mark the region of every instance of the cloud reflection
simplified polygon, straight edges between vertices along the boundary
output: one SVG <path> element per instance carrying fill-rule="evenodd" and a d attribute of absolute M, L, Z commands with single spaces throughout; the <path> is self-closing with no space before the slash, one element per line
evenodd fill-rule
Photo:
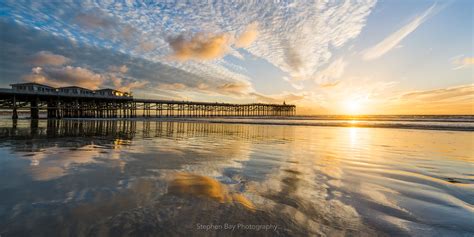
<path fill-rule="evenodd" d="M 209 177 L 186 173 L 177 173 L 174 177 L 169 184 L 168 189 L 168 193 L 176 195 L 188 195 L 198 197 L 203 197 L 212 199 L 217 201 L 221 203 L 238 203 L 247 208 L 251 210 L 255 210 L 255 207 L 251 201 L 241 194 L 235 193 L 230 193 L 221 183 L 216 180 Z"/>

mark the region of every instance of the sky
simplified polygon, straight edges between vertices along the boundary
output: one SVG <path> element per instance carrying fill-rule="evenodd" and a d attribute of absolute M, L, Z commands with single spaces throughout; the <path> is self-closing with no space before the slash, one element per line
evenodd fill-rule
<path fill-rule="evenodd" d="M 132 91 L 135 97 L 163 99 L 242 103 L 280 103 L 295 104 L 299 114 L 474 114 L 474 1 L 466 0 L 438 1 L 421 0 L 379 1 L 372 0 L 360 1 L 174 1 L 29 1 L 8 0 L 0 2 L 0 87 L 9 87 L 11 83 L 36 82 L 58 87 L 73 85 L 94 89 L 101 88 L 115 88 L 126 91 Z"/>

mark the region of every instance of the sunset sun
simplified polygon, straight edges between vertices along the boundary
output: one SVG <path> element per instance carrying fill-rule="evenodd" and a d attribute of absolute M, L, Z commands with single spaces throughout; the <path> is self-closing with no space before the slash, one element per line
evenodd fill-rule
<path fill-rule="evenodd" d="M 349 100 L 345 102 L 345 112 L 348 114 L 357 114 L 361 113 L 361 102 L 357 100 Z"/>

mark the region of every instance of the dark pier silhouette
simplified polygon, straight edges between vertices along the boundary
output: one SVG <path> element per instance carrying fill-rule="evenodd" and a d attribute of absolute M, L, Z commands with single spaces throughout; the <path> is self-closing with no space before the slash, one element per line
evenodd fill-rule
<path fill-rule="evenodd" d="M 41 112 L 46 113 L 47 118 L 123 118 L 146 117 L 196 117 L 251 116 L 294 116 L 296 112 L 296 106 L 285 104 L 266 104 L 262 103 L 240 104 L 184 101 L 166 100 L 142 99 L 133 98 L 131 94 L 118 91 L 111 89 L 103 89 L 94 91 L 79 87 L 71 87 L 55 88 L 35 83 L 24 83 L 20 84 L 13 84 L 11 89 L 0 88 L 0 110 L 12 111 L 12 118 L 17 120 L 19 112 L 29 111 L 31 119 L 38 119 Z"/>

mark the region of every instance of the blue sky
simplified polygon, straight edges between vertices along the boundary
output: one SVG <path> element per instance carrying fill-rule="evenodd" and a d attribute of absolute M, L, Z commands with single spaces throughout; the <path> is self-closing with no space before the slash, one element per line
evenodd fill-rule
<path fill-rule="evenodd" d="M 6 87 L 13 82 L 34 81 L 55 86 L 76 85 L 93 88 L 112 87 L 133 91 L 136 97 L 235 102 L 248 102 L 295 103 L 300 114 L 343 113 L 473 113 L 473 15 L 474 3 L 467 0 L 445 1 L 373 1 L 291 1 L 256 3 L 234 2 L 164 2 L 147 3 L 131 1 L 73 1 L 69 3 L 59 3 L 55 1 L 1 1 L 0 6 L 0 87 Z"/>

